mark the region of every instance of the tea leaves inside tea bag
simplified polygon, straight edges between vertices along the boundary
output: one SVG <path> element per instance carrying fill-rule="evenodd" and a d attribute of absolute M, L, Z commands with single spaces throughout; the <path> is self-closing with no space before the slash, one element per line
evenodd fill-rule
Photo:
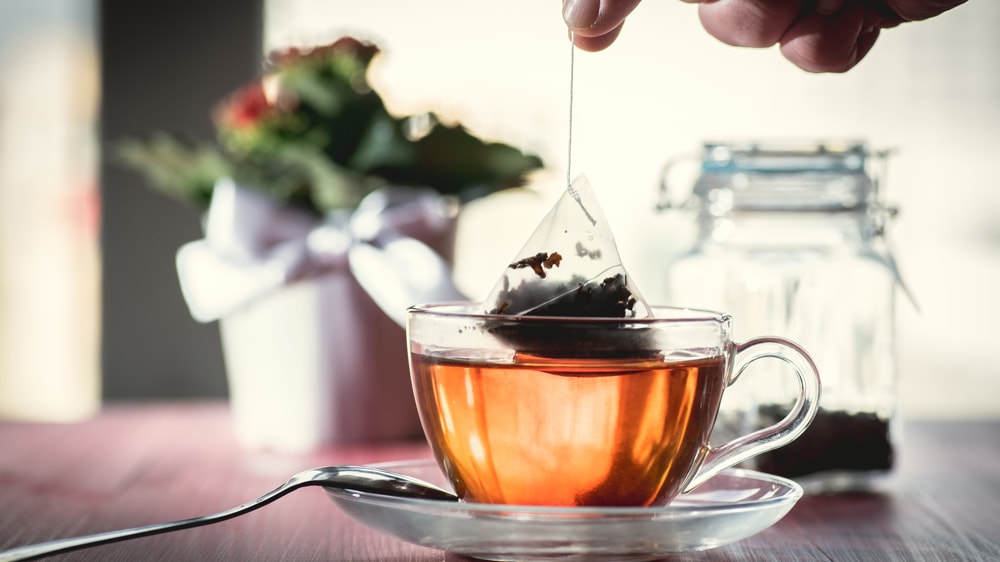
<path fill-rule="evenodd" d="M 483 306 L 484 312 L 509 318 L 497 318 L 489 323 L 489 331 L 495 336 L 511 344 L 519 355 L 554 358 L 601 359 L 634 359 L 658 356 L 655 334 L 646 324 L 628 321 L 651 316 L 651 310 L 632 282 L 622 263 L 612 232 L 587 180 L 582 174 L 570 186 L 540 223 L 519 252 L 504 270 Z M 575 322 L 563 318 L 621 318 L 621 322 Z M 553 322 L 518 322 L 519 317 L 550 317 Z"/>
<path fill-rule="evenodd" d="M 484 303 L 484 312 L 505 315 L 641 318 L 649 315 L 649 308 L 632 282 L 623 265 L 613 235 L 602 210 L 585 176 L 579 175 L 537 227 L 515 258 L 505 269 Z"/>

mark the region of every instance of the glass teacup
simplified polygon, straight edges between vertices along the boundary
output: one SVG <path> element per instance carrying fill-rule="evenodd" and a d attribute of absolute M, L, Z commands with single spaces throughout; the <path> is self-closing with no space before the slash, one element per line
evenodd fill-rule
<path fill-rule="evenodd" d="M 806 352 L 793 342 L 777 337 L 762 337 L 742 343 L 732 342 L 732 318 L 724 313 L 653 306 L 651 317 L 639 319 L 486 315 L 477 303 L 446 303 L 410 307 L 407 322 L 411 378 L 423 429 L 437 461 L 463 501 L 487 503 L 566 506 L 662 506 L 726 468 L 791 442 L 804 431 L 818 410 L 819 374 Z M 785 361 L 794 368 L 800 392 L 787 417 L 775 424 L 716 447 L 709 442 L 724 392 L 751 362 L 767 357 Z"/>

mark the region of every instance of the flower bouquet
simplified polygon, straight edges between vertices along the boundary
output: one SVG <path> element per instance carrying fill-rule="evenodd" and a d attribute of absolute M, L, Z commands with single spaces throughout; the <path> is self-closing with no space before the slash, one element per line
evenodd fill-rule
<path fill-rule="evenodd" d="M 120 163 L 143 174 L 153 187 L 204 210 L 205 238 L 181 246 L 176 262 L 183 294 L 194 318 L 203 322 L 219 320 L 237 436 L 247 447 L 288 452 L 310 451 L 329 443 L 421 436 L 409 382 L 404 329 L 400 326 L 407 305 L 423 300 L 461 297 L 450 282 L 450 257 L 456 216 L 462 202 L 523 184 L 528 173 L 542 167 L 540 159 L 511 146 L 478 138 L 459 124 L 446 125 L 434 115 L 394 116 L 368 82 L 368 69 L 380 50 L 370 43 L 345 36 L 331 44 L 311 49 L 289 49 L 270 55 L 261 77 L 221 100 L 211 113 L 218 134 L 214 142 L 196 142 L 166 131 L 127 138 L 117 144 L 113 155 Z M 436 270 L 447 272 L 438 279 L 427 273 Z"/>
<path fill-rule="evenodd" d="M 117 144 L 116 157 L 122 163 L 145 174 L 152 184 L 169 194 L 203 208 L 209 206 L 217 179 L 227 177 L 278 200 L 318 213 L 356 207 L 367 194 L 386 185 L 423 187 L 466 200 L 522 184 L 526 173 L 542 167 L 540 159 L 508 145 L 479 139 L 459 124 L 446 126 L 433 114 L 397 117 L 389 113 L 378 93 L 370 86 L 367 75 L 371 62 L 380 52 L 376 45 L 345 36 L 331 44 L 306 50 L 292 48 L 272 54 L 266 62 L 264 75 L 221 100 L 211 113 L 218 133 L 218 143 L 196 143 L 175 134 L 160 132 L 127 139 Z"/>

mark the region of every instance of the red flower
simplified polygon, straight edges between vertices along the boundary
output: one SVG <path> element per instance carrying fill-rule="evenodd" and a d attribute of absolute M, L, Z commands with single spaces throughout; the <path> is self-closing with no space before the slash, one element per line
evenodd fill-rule
<path fill-rule="evenodd" d="M 223 99 L 216 108 L 214 115 L 214 119 L 219 127 L 226 129 L 246 129 L 254 127 L 260 120 L 273 113 L 274 109 L 269 102 L 260 81 L 255 81 L 240 89 Z"/>

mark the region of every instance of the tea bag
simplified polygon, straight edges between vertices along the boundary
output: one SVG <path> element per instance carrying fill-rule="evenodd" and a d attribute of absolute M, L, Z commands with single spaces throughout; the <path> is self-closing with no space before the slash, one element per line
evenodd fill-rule
<path fill-rule="evenodd" d="M 650 315 L 650 309 L 632 282 L 623 265 L 613 235 L 586 177 L 580 174 L 571 184 L 538 226 L 512 262 L 505 270 L 484 302 L 484 313 L 507 315 L 641 318 Z"/>

